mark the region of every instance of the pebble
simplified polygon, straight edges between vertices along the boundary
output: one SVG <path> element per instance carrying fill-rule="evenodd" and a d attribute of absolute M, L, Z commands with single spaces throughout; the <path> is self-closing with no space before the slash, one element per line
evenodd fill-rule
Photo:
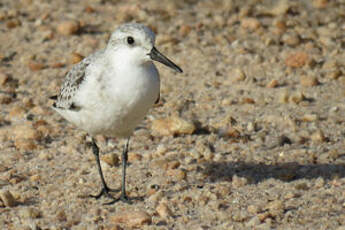
<path fill-rule="evenodd" d="M 119 157 L 118 156 L 118 155 L 111 153 L 107 154 L 101 155 L 101 160 L 106 163 L 110 166 L 115 167 L 113 166 L 118 166 L 120 161 Z"/>
<path fill-rule="evenodd" d="M 258 216 L 256 216 L 252 217 L 246 224 L 246 227 L 254 227 L 260 224 L 261 222 Z"/>
<path fill-rule="evenodd" d="M 179 28 L 179 33 L 181 37 L 185 37 L 188 36 L 188 35 L 191 31 L 192 30 L 191 26 L 187 25 L 181 25 L 180 30 Z"/>
<path fill-rule="evenodd" d="M 76 52 L 73 52 L 72 54 L 71 52 L 70 59 L 69 63 L 72 64 L 76 64 L 83 60 L 85 57 L 82 55 Z"/>
<path fill-rule="evenodd" d="M 319 130 L 315 132 L 311 135 L 311 140 L 316 143 L 320 143 L 325 142 L 326 139 L 324 133 L 323 134 L 322 130 Z"/>
<path fill-rule="evenodd" d="M 37 149 L 37 145 L 35 143 L 32 139 L 16 139 L 14 143 L 15 146 L 18 150 L 23 151 L 25 152 L 30 151 Z"/>
<path fill-rule="evenodd" d="M 10 119 L 13 120 L 20 118 L 24 118 L 25 114 L 26 114 L 26 110 L 21 106 L 13 106 L 10 111 L 9 114 Z"/>
<path fill-rule="evenodd" d="M 162 136 L 178 135 L 187 134 L 192 134 L 195 130 L 196 129 L 194 124 L 193 123 L 176 116 L 172 116 L 164 119 L 158 119 L 153 121 L 152 124 L 152 129 L 153 135 Z"/>
<path fill-rule="evenodd" d="M 318 120 L 318 118 L 317 114 L 305 114 L 302 118 L 303 121 L 306 122 L 316 122 L 314 121 Z"/>
<path fill-rule="evenodd" d="M 289 101 L 294 103 L 297 104 L 298 104 L 304 100 L 305 100 L 305 97 L 303 93 L 299 91 L 296 92 L 295 92 L 289 97 Z"/>
<path fill-rule="evenodd" d="M 293 33 L 285 33 L 282 37 L 281 39 L 283 43 L 284 43 L 290 46 L 294 47 L 299 45 L 301 41 L 299 36 L 297 35 L 299 34 Z"/>
<path fill-rule="evenodd" d="M 284 210 L 284 206 L 283 202 L 279 200 L 274 200 L 276 201 L 269 202 L 266 207 L 266 209 L 268 209 L 269 214 L 274 217 L 282 215 Z"/>
<path fill-rule="evenodd" d="M 310 87 L 314 86 L 319 85 L 319 83 L 318 79 L 314 76 L 306 75 L 302 75 L 300 78 L 300 83 L 301 85 L 306 87 Z"/>
<path fill-rule="evenodd" d="M 241 132 L 236 129 L 232 127 L 227 127 L 229 128 L 220 128 L 218 131 L 218 135 L 222 137 L 236 138 L 240 138 L 241 136 Z"/>
<path fill-rule="evenodd" d="M 180 169 L 170 169 L 168 170 L 167 171 L 167 175 L 171 177 L 174 181 L 180 181 L 186 179 L 187 174 L 186 173 L 184 170 Z"/>
<path fill-rule="evenodd" d="M 157 206 L 156 211 L 159 215 L 161 217 L 165 219 L 170 218 L 168 217 L 172 216 L 172 212 L 166 203 L 162 202 Z"/>
<path fill-rule="evenodd" d="M 337 69 L 333 71 L 329 71 L 326 75 L 327 78 L 332 79 L 338 79 L 341 75 L 342 77 L 342 71 L 339 69 Z"/>
<path fill-rule="evenodd" d="M 258 206 L 254 205 L 249 205 L 247 209 L 249 213 L 250 212 L 252 214 L 257 214 L 260 210 L 260 208 Z"/>
<path fill-rule="evenodd" d="M 63 35 L 68 35 L 77 34 L 81 28 L 80 27 L 80 23 L 77 21 L 72 20 L 68 21 L 64 21 L 60 23 L 57 27 L 57 32 Z"/>
<path fill-rule="evenodd" d="M 0 198 L 5 206 L 8 207 L 13 207 L 17 205 L 17 202 L 11 193 L 7 190 L 0 190 Z"/>
<path fill-rule="evenodd" d="M 25 218 L 40 218 L 42 215 L 41 211 L 38 209 L 31 207 L 27 207 L 29 208 L 24 208 L 20 210 L 21 216 Z"/>
<path fill-rule="evenodd" d="M 142 155 L 137 153 L 129 152 L 128 155 L 128 161 L 132 163 L 135 161 L 139 161 L 142 160 L 143 156 Z"/>
<path fill-rule="evenodd" d="M 17 19 L 12 19 L 14 20 L 11 20 L 6 23 L 6 27 L 9 29 L 12 29 L 17 27 L 21 25 L 21 21 Z"/>
<path fill-rule="evenodd" d="M 238 69 L 236 69 L 233 71 L 232 72 L 230 75 L 233 80 L 233 82 L 237 82 L 244 81 L 246 79 L 246 75 L 244 71 L 240 69 L 236 68 Z"/>
<path fill-rule="evenodd" d="M 278 87 L 279 84 L 277 80 L 274 79 L 270 81 L 266 86 L 268 88 L 274 88 Z"/>
<path fill-rule="evenodd" d="M 255 18 L 251 18 L 250 17 L 246 18 L 243 18 L 241 21 L 241 25 L 244 29 L 253 30 L 251 31 L 256 30 L 261 27 L 261 25 L 260 21 Z"/>
<path fill-rule="evenodd" d="M 305 65 L 309 62 L 309 55 L 306 53 L 302 51 L 297 51 L 287 56 L 287 59 L 286 57 L 285 62 L 286 66 L 295 68 L 299 68 Z"/>
<path fill-rule="evenodd" d="M 0 72 L 0 85 L 3 86 L 9 81 L 9 76 L 7 74 Z"/>
<path fill-rule="evenodd" d="M 324 8 L 328 5 L 329 1 L 330 0 L 313 0 L 312 3 L 313 6 L 318 9 Z"/>
<path fill-rule="evenodd" d="M 16 127 L 15 125 L 13 132 L 15 140 L 24 139 L 28 139 L 37 140 L 41 138 L 41 133 L 39 132 L 30 125 L 17 125 Z"/>
<path fill-rule="evenodd" d="M 29 61 L 28 66 L 29 67 L 31 71 L 37 71 L 41 70 L 45 68 L 45 65 L 42 63 L 35 61 Z"/>
<path fill-rule="evenodd" d="M 144 225 L 151 224 L 152 220 L 151 216 L 146 212 L 144 211 L 131 211 L 127 210 L 127 211 L 117 213 L 117 214 L 111 217 L 111 221 L 113 224 L 117 224 L 121 223 L 131 228 L 138 228 Z"/>
<path fill-rule="evenodd" d="M 243 177 L 239 177 L 236 175 L 235 174 L 232 178 L 232 186 L 235 188 L 239 188 L 244 186 L 248 184 L 248 182 L 247 178 Z"/>

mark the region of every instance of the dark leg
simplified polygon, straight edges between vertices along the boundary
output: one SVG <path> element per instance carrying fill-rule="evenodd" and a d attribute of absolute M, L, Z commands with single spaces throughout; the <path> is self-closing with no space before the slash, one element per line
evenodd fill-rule
<path fill-rule="evenodd" d="M 126 171 L 128 156 L 128 152 L 129 142 L 130 138 L 129 137 L 125 145 L 124 146 L 122 154 L 122 182 L 121 195 L 119 199 L 111 201 L 111 202 L 105 204 L 113 204 L 120 200 L 126 203 L 130 204 L 132 203 L 127 196 L 126 193 L 125 180 L 126 182 Z"/>
<path fill-rule="evenodd" d="M 92 147 L 93 153 L 95 156 L 96 161 L 99 174 L 101 179 L 102 187 L 102 188 L 99 194 L 95 195 L 89 195 L 92 197 L 98 199 L 102 196 L 104 195 L 115 200 L 115 198 L 113 198 L 109 192 L 112 191 L 116 191 L 118 190 L 113 190 L 108 187 L 106 183 L 103 175 L 102 170 L 100 163 L 99 154 L 99 149 L 94 139 L 92 139 Z"/>
<path fill-rule="evenodd" d="M 129 142 L 130 138 L 129 137 L 125 145 L 124 146 L 122 154 L 122 185 L 121 194 L 120 198 L 123 202 L 130 203 L 130 201 L 126 194 L 126 189 L 125 185 L 126 179 L 126 171 L 128 156 L 128 152 Z"/>

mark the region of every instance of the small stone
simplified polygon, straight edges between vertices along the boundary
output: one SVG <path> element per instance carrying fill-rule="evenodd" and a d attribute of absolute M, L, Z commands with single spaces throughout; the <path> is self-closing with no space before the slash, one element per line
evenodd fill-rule
<path fill-rule="evenodd" d="M 329 2 L 329 0 L 313 0 L 312 3 L 314 7 L 319 9 L 324 8 L 326 7 Z"/>
<path fill-rule="evenodd" d="M 246 75 L 243 70 L 239 69 L 235 69 L 231 74 L 231 76 L 234 82 L 238 82 L 243 81 L 246 79 Z"/>
<path fill-rule="evenodd" d="M 290 8 L 291 7 L 289 2 L 291 1 L 285 0 L 278 0 L 280 1 L 275 1 L 277 2 L 274 6 L 269 12 L 271 14 L 275 16 L 285 15 L 288 11 Z"/>
<path fill-rule="evenodd" d="M 161 217 L 165 219 L 169 218 L 172 214 L 172 213 L 167 204 L 162 202 L 157 206 L 156 211 L 159 215 Z"/>
<path fill-rule="evenodd" d="M 309 87 L 315 86 L 319 84 L 319 82 L 315 76 L 306 75 L 302 75 L 300 78 L 300 83 L 302 86 Z"/>
<path fill-rule="evenodd" d="M 12 29 L 16 27 L 21 25 L 21 21 L 17 19 L 12 19 L 14 20 L 11 20 L 6 23 L 6 27 L 9 29 Z"/>
<path fill-rule="evenodd" d="M 258 216 L 256 216 L 252 217 L 246 224 L 246 227 L 254 227 L 260 224 L 261 222 Z"/>
<path fill-rule="evenodd" d="M 255 100 L 251 98 L 247 97 L 245 97 L 244 99 L 243 97 L 242 104 L 255 104 Z"/>
<path fill-rule="evenodd" d="M 41 138 L 41 133 L 39 132 L 30 125 L 16 125 L 13 132 L 15 140 L 22 139 L 28 139 L 37 140 Z"/>
<path fill-rule="evenodd" d="M 279 85 L 277 80 L 273 79 L 273 80 L 269 82 L 266 86 L 268 88 L 275 88 Z"/>
<path fill-rule="evenodd" d="M 10 104 L 13 100 L 11 99 L 14 99 L 10 96 L 4 95 L 0 95 L 0 104 Z"/>
<path fill-rule="evenodd" d="M 30 109 L 34 107 L 34 103 L 32 98 L 28 97 L 26 97 L 22 99 L 22 102 L 25 108 Z"/>
<path fill-rule="evenodd" d="M 11 193 L 7 190 L 1 190 L 0 193 L 0 198 L 5 206 L 8 207 L 13 207 L 17 205 L 17 202 Z"/>
<path fill-rule="evenodd" d="M 298 34 L 292 33 L 285 33 L 282 37 L 282 42 L 290 46 L 294 47 L 299 45 L 300 43 L 300 36 L 299 38 Z"/>
<path fill-rule="evenodd" d="M 234 188 L 239 188 L 244 186 L 248 184 L 248 182 L 247 178 L 243 177 L 239 177 L 236 175 L 235 174 L 232 178 L 232 186 L 236 187 Z"/>
<path fill-rule="evenodd" d="M 269 214 L 274 217 L 278 216 L 282 214 L 283 214 L 284 208 L 283 202 L 279 200 L 277 200 L 270 202 L 266 207 L 266 209 L 268 209 Z"/>
<path fill-rule="evenodd" d="M 314 121 L 318 120 L 318 118 L 317 114 L 305 114 L 302 118 L 303 121 L 306 122 L 316 122 Z"/>
<path fill-rule="evenodd" d="M 181 25 L 180 30 L 179 28 L 179 33 L 182 37 L 186 37 L 191 31 L 191 26 L 187 25 Z"/>
<path fill-rule="evenodd" d="M 77 34 L 79 32 L 80 28 L 80 23 L 76 21 L 63 21 L 65 22 L 61 22 L 57 27 L 57 32 L 63 35 L 68 35 Z"/>
<path fill-rule="evenodd" d="M 186 177 L 186 172 L 184 170 L 180 169 L 171 169 L 167 171 L 167 175 L 171 177 L 174 181 L 180 181 L 185 179 Z"/>
<path fill-rule="evenodd" d="M 342 75 L 342 71 L 340 69 L 336 69 L 336 70 L 328 72 L 326 75 L 327 78 L 332 79 L 337 79 Z"/>
<path fill-rule="evenodd" d="M 303 182 L 298 184 L 294 187 L 298 190 L 302 190 L 306 191 L 309 190 L 309 185 L 308 187 L 307 183 Z"/>
<path fill-rule="evenodd" d="M 320 143 L 325 142 L 326 139 L 323 132 L 320 130 L 319 130 L 315 132 L 311 135 L 311 140 L 316 143 Z"/>
<path fill-rule="evenodd" d="M 118 166 L 120 161 L 118 156 L 116 154 L 110 153 L 109 154 L 105 154 L 101 156 L 101 160 L 106 163 L 110 166 L 115 167 L 113 166 Z"/>
<path fill-rule="evenodd" d="M 70 62 L 70 64 L 76 64 L 83 60 L 84 58 L 84 56 L 76 52 L 72 52 L 74 53 L 71 53 Z"/>
<path fill-rule="evenodd" d="M 169 162 L 167 160 L 163 159 L 158 159 L 153 161 L 152 161 L 150 165 L 151 165 L 152 168 L 158 168 L 166 170 L 168 167 Z"/>
<path fill-rule="evenodd" d="M 23 118 L 26 112 L 26 111 L 23 107 L 19 106 L 16 106 L 12 107 L 12 108 L 9 113 L 9 117 L 12 119 Z"/>
<path fill-rule="evenodd" d="M 176 160 L 174 161 L 172 161 L 168 163 L 168 169 L 176 169 L 180 166 L 180 162 Z"/>
<path fill-rule="evenodd" d="M 25 151 L 31 151 L 38 148 L 37 147 L 37 146 L 32 139 L 17 139 L 14 144 L 16 148 L 17 149 L 21 151 L 27 152 Z"/>
<path fill-rule="evenodd" d="M 55 62 L 49 65 L 51 68 L 61 68 L 65 66 L 65 63 L 59 62 Z"/>
<path fill-rule="evenodd" d="M 94 13 L 95 11 L 95 9 L 94 8 L 90 6 L 86 6 L 84 10 L 86 13 Z"/>
<path fill-rule="evenodd" d="M 142 155 L 138 154 L 139 153 L 134 153 L 130 152 L 128 155 L 128 160 L 129 162 L 140 161 L 142 159 Z"/>
<path fill-rule="evenodd" d="M 309 55 L 307 53 L 300 51 L 293 53 L 289 55 L 288 56 L 285 60 L 285 62 L 286 66 L 295 68 L 299 68 L 305 65 L 310 61 L 309 59 Z"/>
<path fill-rule="evenodd" d="M 219 129 L 219 131 L 218 132 L 221 137 L 239 138 L 241 135 L 241 133 L 236 129 L 232 127 L 228 127 L 230 128 L 223 129 Z"/>
<path fill-rule="evenodd" d="M 320 188 L 324 186 L 325 184 L 325 182 L 323 178 L 322 177 L 318 177 L 315 181 L 315 186 L 316 188 Z"/>
<path fill-rule="evenodd" d="M 305 97 L 303 93 L 298 91 L 299 92 L 295 92 L 289 99 L 291 103 L 292 102 L 296 104 L 298 104 L 304 100 L 305 100 Z"/>
<path fill-rule="evenodd" d="M 61 222 L 63 222 L 67 221 L 67 216 L 64 210 L 59 210 L 56 215 L 56 219 Z"/>
<path fill-rule="evenodd" d="M 10 78 L 9 77 L 7 74 L 0 72 L 0 85 L 3 86 L 8 82 Z"/>
<path fill-rule="evenodd" d="M 243 18 L 241 21 L 241 26 L 245 29 L 252 30 L 256 30 L 261 27 L 261 25 L 260 21 L 255 18 L 250 18 L 251 17 L 247 18 Z"/>
<path fill-rule="evenodd" d="M 283 91 L 280 93 L 278 99 L 279 97 L 279 102 L 283 104 L 285 104 L 289 102 L 289 94 L 288 92 L 284 90 L 285 91 Z"/>
<path fill-rule="evenodd" d="M 176 116 L 172 116 L 172 117 L 161 119 L 154 120 L 152 123 L 152 131 L 154 135 L 166 136 L 170 135 L 174 135 L 191 134 L 195 131 L 195 125 L 192 123 L 181 118 Z"/>
<path fill-rule="evenodd" d="M 152 220 L 151 216 L 146 212 L 144 211 L 123 211 L 125 212 L 120 212 L 116 215 L 111 217 L 111 221 L 115 224 L 117 224 L 121 223 L 131 228 L 137 228 L 147 224 L 151 224 Z"/>
<path fill-rule="evenodd" d="M 31 61 L 28 63 L 28 67 L 29 67 L 31 71 L 38 71 L 43 69 L 44 67 L 45 69 L 45 65 L 42 63 L 37 62 L 33 61 Z"/>
<path fill-rule="evenodd" d="M 260 210 L 258 206 L 253 205 L 249 205 L 247 209 L 249 213 L 250 212 L 252 214 L 257 214 Z"/>
<path fill-rule="evenodd" d="M 31 182 L 36 182 L 40 181 L 41 177 L 40 174 L 35 174 L 31 176 L 29 177 L 31 178 L 29 178 Z"/>
<path fill-rule="evenodd" d="M 42 215 L 41 211 L 37 209 L 32 207 L 28 207 L 28 208 L 21 209 L 21 213 L 22 217 L 27 218 L 40 218 Z"/>

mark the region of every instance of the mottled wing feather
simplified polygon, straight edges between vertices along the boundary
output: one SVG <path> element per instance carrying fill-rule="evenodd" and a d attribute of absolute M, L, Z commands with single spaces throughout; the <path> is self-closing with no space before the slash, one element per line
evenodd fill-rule
<path fill-rule="evenodd" d="M 84 59 L 73 67 L 67 74 L 64 82 L 61 88 L 60 93 L 57 97 L 56 102 L 52 105 L 56 108 L 63 109 L 75 110 L 79 110 L 80 108 L 74 101 L 74 97 L 77 91 L 82 83 L 86 77 L 86 72 L 87 68 L 97 57 L 102 52 L 100 51 Z"/>

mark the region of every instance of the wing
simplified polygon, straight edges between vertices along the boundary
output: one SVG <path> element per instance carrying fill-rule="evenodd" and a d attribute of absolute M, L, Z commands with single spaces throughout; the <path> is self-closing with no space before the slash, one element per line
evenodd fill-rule
<path fill-rule="evenodd" d="M 79 110 L 80 108 L 74 101 L 74 97 L 77 91 L 84 80 L 85 80 L 86 76 L 86 71 L 88 67 L 99 55 L 102 51 L 100 51 L 84 59 L 73 67 L 67 74 L 64 82 L 61 88 L 59 95 L 53 96 L 49 98 L 55 100 L 54 104 L 53 105 L 54 108 L 72 110 Z"/>

